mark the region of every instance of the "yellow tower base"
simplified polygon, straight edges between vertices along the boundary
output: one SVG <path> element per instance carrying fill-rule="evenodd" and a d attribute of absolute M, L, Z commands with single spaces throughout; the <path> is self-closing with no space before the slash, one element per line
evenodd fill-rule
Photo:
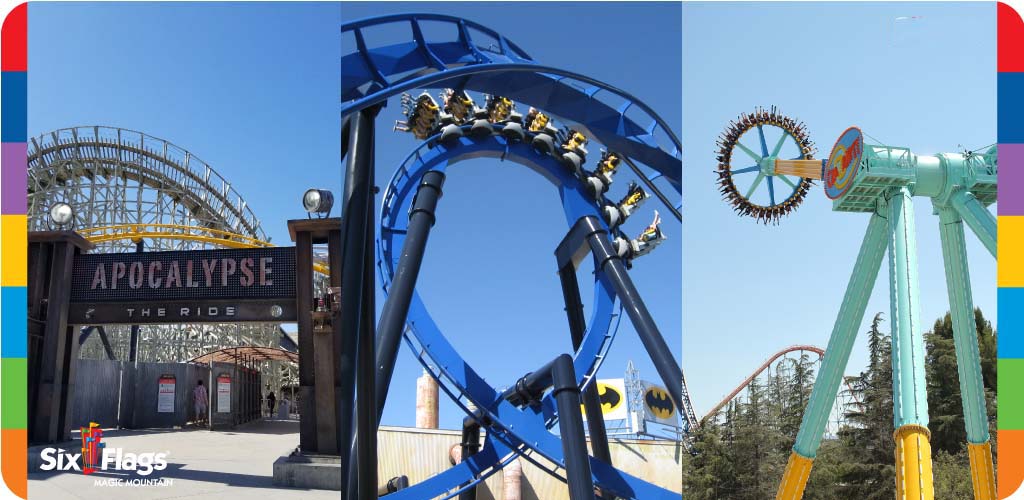
<path fill-rule="evenodd" d="M 926 427 L 914 424 L 908 424 L 901 427 L 894 432 L 896 469 L 896 499 L 901 500 L 934 500 L 934 494 L 932 464 L 930 442 L 930 433 Z"/>
<path fill-rule="evenodd" d="M 783 478 L 776 496 L 776 500 L 801 500 L 813 465 L 813 459 L 802 456 L 794 451 L 791 454 L 786 468 L 784 472 Z"/>
<path fill-rule="evenodd" d="M 968 449 L 971 469 L 975 500 L 997 500 L 995 475 L 992 458 L 991 447 L 991 443 L 987 441 L 985 443 L 979 444 L 968 443 Z"/>

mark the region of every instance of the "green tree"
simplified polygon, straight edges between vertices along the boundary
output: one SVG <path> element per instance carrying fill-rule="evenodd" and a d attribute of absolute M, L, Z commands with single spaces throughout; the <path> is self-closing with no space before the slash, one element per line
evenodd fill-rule
<path fill-rule="evenodd" d="M 876 313 L 868 332 L 869 366 L 858 375 L 845 379 L 854 402 L 846 411 L 847 425 L 838 432 L 840 464 L 835 470 L 845 498 L 881 499 L 894 497 L 895 491 L 894 468 L 893 415 L 891 351 L 891 337 L 881 331 L 883 313 Z"/>
<path fill-rule="evenodd" d="M 948 312 L 943 318 L 936 320 L 931 331 L 925 334 L 927 358 L 926 365 L 931 441 L 933 452 L 943 451 L 952 456 L 959 454 L 963 449 L 966 438 L 963 410 L 951 316 Z M 990 323 L 979 309 L 975 309 L 976 332 L 980 355 L 983 386 L 985 390 L 991 429 L 994 433 L 996 374 L 996 335 Z"/>
<path fill-rule="evenodd" d="M 784 359 L 773 365 L 747 389 L 745 398 L 733 401 L 694 433 L 696 456 L 684 458 L 684 498 L 700 499 L 760 500 L 774 497 L 810 395 L 815 375 L 814 362 L 805 355 L 797 359 Z M 869 364 L 859 374 L 846 378 L 844 388 L 853 401 L 844 411 L 845 422 L 834 436 L 826 436 L 819 449 L 804 497 L 808 500 L 827 500 L 845 498 L 888 500 L 895 497 L 895 478 L 893 428 L 893 389 L 891 337 L 880 329 L 885 318 L 880 312 L 873 317 L 868 333 Z M 934 480 L 936 498 L 968 500 L 972 498 L 957 367 L 949 314 L 938 320 L 925 336 L 927 377 Z M 997 334 L 980 310 L 975 310 L 983 380 L 989 407 L 990 427 L 995 429 L 996 345 Z"/>

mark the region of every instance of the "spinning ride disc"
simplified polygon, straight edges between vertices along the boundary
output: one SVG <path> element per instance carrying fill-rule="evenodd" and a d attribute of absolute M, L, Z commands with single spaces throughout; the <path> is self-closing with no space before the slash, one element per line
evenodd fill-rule
<path fill-rule="evenodd" d="M 807 160 L 812 159 L 815 149 L 803 123 L 783 115 L 773 106 L 769 111 L 759 107 L 751 114 L 743 113 L 735 121 L 731 121 L 718 140 L 717 168 L 719 189 L 723 196 L 740 215 L 749 216 L 763 223 L 777 223 L 783 215 L 787 215 L 801 203 L 813 182 L 810 178 L 779 174 L 775 170 L 776 159 Z M 756 145 L 752 148 L 745 145 L 756 141 Z M 776 181 L 781 181 L 785 186 L 776 186 Z"/>

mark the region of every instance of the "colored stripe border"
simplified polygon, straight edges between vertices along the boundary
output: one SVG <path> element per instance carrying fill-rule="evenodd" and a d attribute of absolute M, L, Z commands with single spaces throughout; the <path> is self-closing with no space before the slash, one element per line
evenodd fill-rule
<path fill-rule="evenodd" d="M 1019 382 L 1024 376 L 1024 317 L 1024 195 L 1024 120 L 1020 120 L 1024 112 L 1024 21 L 1013 7 L 1005 3 L 997 3 L 997 28 L 998 162 L 999 166 L 998 191 L 998 271 L 998 388 L 998 496 L 1002 499 L 1024 496 L 1024 390 Z"/>
<path fill-rule="evenodd" d="M 27 173 L 27 3 L 21 3 L 13 8 L 4 19 L 0 36 L 2 47 L 0 54 L 0 108 L 0 149 L 0 185 L 3 193 L 0 208 L 0 245 L 2 249 L 2 267 L 0 271 L 0 362 L 0 474 L 8 490 L 3 496 L 27 498 L 27 316 L 26 312 L 27 288 L 27 204 L 26 199 Z"/>

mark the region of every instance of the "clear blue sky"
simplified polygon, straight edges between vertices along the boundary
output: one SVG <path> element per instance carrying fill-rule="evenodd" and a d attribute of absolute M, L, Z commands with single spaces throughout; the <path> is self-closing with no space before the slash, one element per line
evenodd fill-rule
<path fill-rule="evenodd" d="M 60 3 L 42 2 L 29 5 L 29 135 L 38 135 L 59 128 L 82 125 L 107 125 L 137 130 L 175 143 L 208 163 L 234 185 L 256 212 L 275 244 L 290 244 L 285 220 L 305 216 L 300 203 L 303 191 L 313 185 L 340 189 L 338 97 L 340 49 L 338 45 L 339 3 Z"/>
<path fill-rule="evenodd" d="M 585 8 L 586 22 L 565 23 L 581 14 L 580 4 L 419 3 L 414 5 L 353 3 L 286 4 L 43 4 L 30 5 L 29 133 L 37 134 L 72 125 L 102 124 L 139 130 L 174 142 L 214 166 L 248 200 L 276 244 L 290 245 L 285 220 L 301 216 L 300 193 L 312 185 L 340 191 L 338 98 L 340 49 L 339 22 L 392 12 L 429 11 L 460 15 L 503 33 L 539 61 L 595 77 L 643 98 L 680 134 L 682 100 L 679 4 L 593 4 Z M 556 191 L 541 177 L 525 169 L 459 168 L 451 169 L 421 277 L 421 292 L 438 323 L 468 360 L 495 385 L 505 385 L 571 347 L 552 252 L 566 230 Z M 680 357 L 681 227 L 666 213 L 664 227 L 670 240 L 635 264 L 632 275 L 671 346 Z M 398 163 L 418 144 L 410 135 L 391 132 L 391 125 L 401 112 L 394 100 L 378 120 L 377 185 L 385 185 Z M 394 425 L 413 425 L 415 384 L 421 367 L 403 347 L 383 423 Z M 658 379 L 631 326 L 623 327 L 601 376 L 620 378 L 629 359 L 636 361 L 645 379 Z M 441 426 L 455 428 L 463 418 L 442 398 Z M 654 201 L 626 226 L 628 234 L 638 233 L 650 216 Z M 623 172 L 615 187 L 623 189 L 629 176 Z M 590 306 L 590 286 L 584 290 L 584 302 Z"/>
<path fill-rule="evenodd" d="M 874 138 L 924 154 L 979 148 L 996 142 L 995 45 L 995 5 L 991 3 L 688 3 L 683 7 L 684 185 L 684 366 L 699 414 L 707 410 L 770 354 L 789 344 L 806 343 L 826 346 L 867 222 L 867 215 L 833 213 L 819 183 L 796 212 L 775 228 L 733 215 L 730 205 L 720 200 L 715 184 L 715 139 L 730 119 L 757 106 L 779 105 L 785 113 L 805 121 L 822 155 L 827 155 L 836 138 L 848 126 L 857 125 Z M 937 222 L 926 199 L 915 202 L 920 266 L 921 304 L 927 327 L 948 309 Z M 967 236 L 975 302 L 992 321 L 996 316 L 995 261 L 971 234 Z M 874 288 L 862 332 L 875 312 L 889 313 L 887 263 Z M 859 372 L 866 362 L 866 340 L 860 335 L 847 373 Z"/>

